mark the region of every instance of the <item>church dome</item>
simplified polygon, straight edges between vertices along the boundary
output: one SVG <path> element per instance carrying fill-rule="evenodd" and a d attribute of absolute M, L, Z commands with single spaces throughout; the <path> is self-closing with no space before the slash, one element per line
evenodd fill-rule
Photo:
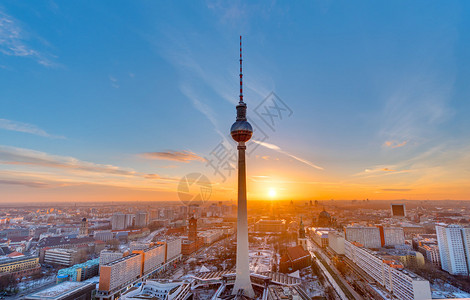
<path fill-rule="evenodd" d="M 327 211 L 323 210 L 321 213 L 320 211 L 319 218 L 327 218 L 329 219 L 331 217 L 329 213 Z"/>

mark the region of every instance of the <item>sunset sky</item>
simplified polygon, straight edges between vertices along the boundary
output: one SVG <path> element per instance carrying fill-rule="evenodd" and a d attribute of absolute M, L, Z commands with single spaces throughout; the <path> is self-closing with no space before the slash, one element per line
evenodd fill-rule
<path fill-rule="evenodd" d="M 236 200 L 236 172 L 227 170 L 233 163 L 234 144 L 229 138 L 229 129 L 235 118 L 235 106 L 238 100 L 238 67 L 239 35 L 243 35 L 245 99 L 255 134 L 247 149 L 248 198 L 253 200 L 290 199 L 470 199 L 470 3 L 465 1 L 265 1 L 254 4 L 250 1 L 7 1 L 0 2 L 0 202 L 69 201 L 178 200 L 177 186 L 182 177 L 190 173 L 202 173 L 212 182 L 211 200 Z"/>

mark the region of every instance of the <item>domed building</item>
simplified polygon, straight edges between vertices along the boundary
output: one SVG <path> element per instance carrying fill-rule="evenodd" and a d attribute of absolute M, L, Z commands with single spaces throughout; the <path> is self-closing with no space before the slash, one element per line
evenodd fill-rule
<path fill-rule="evenodd" d="M 330 214 L 324 209 L 320 213 L 317 220 L 317 226 L 322 227 L 329 227 L 331 224 L 332 226 L 332 219 Z"/>

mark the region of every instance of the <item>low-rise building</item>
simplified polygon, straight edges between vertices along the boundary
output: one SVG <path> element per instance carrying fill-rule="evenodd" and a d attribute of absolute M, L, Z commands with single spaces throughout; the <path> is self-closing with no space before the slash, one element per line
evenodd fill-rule
<path fill-rule="evenodd" d="M 44 258 L 44 262 L 47 264 L 66 266 L 71 266 L 76 264 L 80 262 L 78 250 L 73 249 L 51 248 L 53 249 L 47 249 L 45 252 Z"/>
<path fill-rule="evenodd" d="M 209 245 L 213 243 L 223 237 L 223 230 L 215 229 L 213 230 L 209 230 L 201 231 L 200 230 L 199 235 L 203 240 L 204 244 Z"/>
<path fill-rule="evenodd" d="M 99 266 L 100 260 L 98 257 L 97 259 L 89 260 L 83 263 L 74 265 L 71 267 L 58 270 L 58 277 L 57 281 L 83 281 L 98 275 L 99 271 Z"/>
<path fill-rule="evenodd" d="M 311 265 L 311 257 L 310 253 L 302 248 L 299 244 L 298 246 L 288 248 L 285 253 L 281 256 L 280 263 L 279 262 L 280 271 L 284 273 L 290 273 L 302 269 Z"/>
<path fill-rule="evenodd" d="M 96 240 L 100 240 L 106 242 L 111 240 L 115 237 L 114 236 L 111 230 L 105 230 L 103 231 L 95 231 L 94 234 L 94 239 Z"/>
<path fill-rule="evenodd" d="M 11 255 L 15 253 L 15 251 L 9 255 L 0 258 L 0 277 L 6 275 L 12 275 L 19 278 L 20 277 L 26 276 L 37 273 L 40 271 L 39 257 L 35 256 L 26 256 L 21 254 L 19 255 Z"/>
<path fill-rule="evenodd" d="M 424 244 L 418 247 L 418 251 L 423 254 L 424 257 L 428 262 L 437 267 L 440 267 L 439 245 L 430 245 Z"/>
<path fill-rule="evenodd" d="M 158 299 L 179 300 L 187 299 L 191 292 L 190 284 L 183 282 L 176 282 L 164 283 L 153 281 L 148 280 L 139 287 L 134 289 L 130 289 L 122 295 L 121 299 L 126 300 Z"/>
<path fill-rule="evenodd" d="M 91 283 L 83 282 L 78 282 L 66 281 L 43 290 L 29 295 L 24 298 L 27 300 L 78 300 L 76 299 L 85 300 L 92 300 L 92 293 L 95 289 L 95 284 Z"/>
<path fill-rule="evenodd" d="M 278 234 L 286 231 L 287 227 L 286 226 L 286 221 L 284 220 L 272 220 L 260 219 L 262 220 L 258 220 L 255 224 L 254 229 L 256 232 L 269 233 L 274 233 Z"/>

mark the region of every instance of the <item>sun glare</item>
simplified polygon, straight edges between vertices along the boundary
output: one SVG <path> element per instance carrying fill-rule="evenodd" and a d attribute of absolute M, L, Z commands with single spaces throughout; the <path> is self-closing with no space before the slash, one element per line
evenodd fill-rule
<path fill-rule="evenodd" d="M 272 188 L 270 190 L 269 188 L 268 194 L 270 198 L 275 198 L 276 196 L 276 190 Z"/>

